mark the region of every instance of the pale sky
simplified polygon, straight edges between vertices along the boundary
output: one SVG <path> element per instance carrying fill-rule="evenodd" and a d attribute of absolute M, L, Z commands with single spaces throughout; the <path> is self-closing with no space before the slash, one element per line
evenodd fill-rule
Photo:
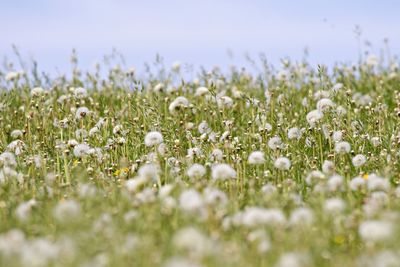
<path fill-rule="evenodd" d="M 331 1 L 317 0 L 249 1 L 229 0 L 204 0 L 200 1 L 180 0 L 159 1 L 153 0 L 140 1 L 112 0 L 0 0 L 0 21 L 1 29 L 0 56 L 13 58 L 11 44 L 17 45 L 25 57 L 33 56 L 39 63 L 40 68 L 47 71 L 52 71 L 57 67 L 60 71 L 69 70 L 69 56 L 72 48 L 77 48 L 81 68 L 90 68 L 114 47 L 124 55 L 128 66 L 141 67 L 145 61 L 152 62 L 157 52 L 163 56 L 167 64 L 177 61 L 210 67 L 214 65 L 227 66 L 233 63 L 240 65 L 245 64 L 244 56 L 246 52 L 255 57 L 261 52 L 265 53 L 270 62 L 279 63 L 279 59 L 285 57 L 300 59 L 306 46 L 309 50 L 311 62 L 330 64 L 336 61 L 355 61 L 358 57 L 358 47 L 354 33 L 355 25 L 361 25 L 364 40 L 368 39 L 372 44 L 372 51 L 378 54 L 383 45 L 383 38 L 389 38 L 391 52 L 395 54 L 400 50 L 400 1 L 340 0 Z M 231 60 L 226 53 L 229 48 L 236 56 Z"/>

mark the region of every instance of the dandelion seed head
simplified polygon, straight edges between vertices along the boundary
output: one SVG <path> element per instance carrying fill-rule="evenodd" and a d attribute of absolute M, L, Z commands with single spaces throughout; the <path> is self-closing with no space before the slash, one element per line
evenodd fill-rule
<path fill-rule="evenodd" d="M 161 133 L 156 131 L 154 131 L 146 134 L 145 139 L 145 145 L 148 147 L 152 147 L 161 144 L 163 141 L 163 137 Z"/>

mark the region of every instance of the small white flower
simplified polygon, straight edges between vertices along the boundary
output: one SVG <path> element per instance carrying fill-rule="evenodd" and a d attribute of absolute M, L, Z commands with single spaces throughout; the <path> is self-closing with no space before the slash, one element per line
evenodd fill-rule
<path fill-rule="evenodd" d="M 355 177 L 349 182 L 349 186 L 352 191 L 357 191 L 365 187 L 366 183 L 366 180 L 361 177 Z"/>
<path fill-rule="evenodd" d="M 372 54 L 367 57 L 365 62 L 368 67 L 374 67 L 378 65 L 379 64 L 379 60 L 377 56 Z"/>
<path fill-rule="evenodd" d="M 166 263 L 162 266 L 165 267 L 203 267 L 203 265 L 202 265 L 197 262 L 196 261 L 185 258 L 174 257 L 166 261 Z"/>
<path fill-rule="evenodd" d="M 129 179 L 125 182 L 125 186 L 128 191 L 129 192 L 133 193 L 137 191 L 139 188 L 140 187 L 147 182 L 146 178 L 143 178 L 139 176 L 140 177 L 132 178 L 134 179 Z"/>
<path fill-rule="evenodd" d="M 274 163 L 274 167 L 280 170 L 289 170 L 291 166 L 291 161 L 286 157 L 280 157 L 276 159 Z"/>
<path fill-rule="evenodd" d="M 7 146 L 7 150 L 12 152 L 17 156 L 23 153 L 26 147 L 24 142 L 18 139 L 13 141 Z"/>
<path fill-rule="evenodd" d="M 213 150 L 210 154 L 210 159 L 213 161 L 222 161 L 223 159 L 223 154 L 222 150 L 216 148 L 216 149 Z"/>
<path fill-rule="evenodd" d="M 179 205 L 182 210 L 193 213 L 201 212 L 204 206 L 203 198 L 202 197 L 200 193 L 194 189 L 188 189 L 183 192 L 180 196 L 179 201 Z"/>
<path fill-rule="evenodd" d="M 145 139 L 145 145 L 149 147 L 151 147 L 162 143 L 163 141 L 163 137 L 161 133 L 156 131 L 154 131 L 146 134 Z"/>
<path fill-rule="evenodd" d="M 361 154 L 358 154 L 352 158 L 352 163 L 356 168 L 360 167 L 365 164 L 367 159 L 366 158 L 365 156 Z"/>
<path fill-rule="evenodd" d="M 299 140 L 301 138 L 302 134 L 302 130 L 296 127 L 295 127 L 288 129 L 288 139 L 292 140 L 295 139 Z"/>
<path fill-rule="evenodd" d="M 263 229 L 258 229 L 260 230 L 255 230 L 249 233 L 247 237 L 247 240 L 253 243 L 256 243 L 257 245 L 257 251 L 261 254 L 262 254 L 270 250 L 272 246 L 268 235 L 266 231 Z"/>
<path fill-rule="evenodd" d="M 286 217 L 280 209 L 269 209 L 258 207 L 247 207 L 240 215 L 240 224 L 250 228 L 267 225 L 270 226 L 277 226 L 286 224 Z"/>
<path fill-rule="evenodd" d="M 10 152 L 2 152 L 4 153 L 0 154 L 0 166 L 4 166 L 11 167 L 18 165 L 17 164 L 14 154 Z"/>
<path fill-rule="evenodd" d="M 210 94 L 210 90 L 209 92 L 208 88 L 204 87 L 199 87 L 196 89 L 195 96 L 204 96 Z"/>
<path fill-rule="evenodd" d="M 20 204 L 16 209 L 15 212 L 15 214 L 18 220 L 23 221 L 25 221 L 30 218 L 32 206 L 33 208 L 37 203 L 35 199 L 32 199 L 28 201 Z"/>
<path fill-rule="evenodd" d="M 326 179 L 326 177 L 324 173 L 318 170 L 312 170 L 307 176 L 305 180 L 308 185 L 312 185 Z"/>
<path fill-rule="evenodd" d="M 13 139 L 18 139 L 16 138 L 22 137 L 23 133 L 21 130 L 13 130 L 10 135 Z"/>
<path fill-rule="evenodd" d="M 20 76 L 20 72 L 12 71 L 10 72 L 8 72 L 5 77 L 6 82 L 7 81 L 11 81 L 18 80 Z"/>
<path fill-rule="evenodd" d="M 346 206 L 345 202 L 342 199 L 338 198 L 329 198 L 331 199 L 327 199 L 324 204 L 324 210 L 329 213 L 331 214 L 335 214 L 340 213 L 344 211 Z"/>
<path fill-rule="evenodd" d="M 276 136 L 274 137 L 272 137 L 268 142 L 268 146 L 273 150 L 275 150 L 283 148 L 283 143 L 280 137 Z"/>
<path fill-rule="evenodd" d="M 120 124 L 116 125 L 113 129 L 113 133 L 114 135 L 121 134 L 123 131 L 123 126 Z"/>
<path fill-rule="evenodd" d="M 211 128 L 210 130 L 208 123 L 205 121 L 203 121 L 199 124 L 198 129 L 199 133 L 202 134 L 211 132 Z"/>
<path fill-rule="evenodd" d="M 173 71 L 177 72 L 179 71 L 182 64 L 180 61 L 176 61 L 172 63 L 171 68 Z"/>
<path fill-rule="evenodd" d="M 348 142 L 342 141 L 335 144 L 335 152 L 339 154 L 346 154 L 350 152 L 351 148 L 350 144 Z"/>
<path fill-rule="evenodd" d="M 32 97 L 36 97 L 42 95 L 44 93 L 44 89 L 40 87 L 36 87 L 31 90 L 31 95 Z"/>
<path fill-rule="evenodd" d="M 312 127 L 323 118 L 323 113 L 319 110 L 312 110 L 306 115 L 306 119 L 310 126 L 312 126 Z"/>
<path fill-rule="evenodd" d="M 367 183 L 367 187 L 369 191 L 388 191 L 390 188 L 390 184 L 389 180 L 378 176 L 374 174 L 370 174 L 368 177 Z"/>
<path fill-rule="evenodd" d="M 341 89 L 343 88 L 343 84 L 341 83 L 336 83 L 331 89 L 332 91 L 336 93 L 337 92 Z"/>
<path fill-rule="evenodd" d="M 90 137 L 94 136 L 100 132 L 99 128 L 95 126 L 96 127 L 94 127 L 90 129 L 88 134 L 90 135 L 88 136 L 92 136 Z"/>
<path fill-rule="evenodd" d="M 76 157 L 81 158 L 85 157 L 85 156 L 89 155 L 90 149 L 91 149 L 90 146 L 84 143 L 80 144 L 77 144 L 74 148 L 73 152 Z"/>
<path fill-rule="evenodd" d="M 194 179 L 198 179 L 203 177 L 206 173 L 206 170 L 204 166 L 200 164 L 195 163 L 187 170 L 187 174 L 190 178 Z"/>
<path fill-rule="evenodd" d="M 333 108 L 335 105 L 332 100 L 331 100 L 327 98 L 321 98 L 317 103 L 317 109 L 321 112 L 325 112 Z"/>
<path fill-rule="evenodd" d="M 347 114 L 347 110 L 342 106 L 338 106 L 336 109 L 336 114 L 340 116 L 343 116 Z"/>
<path fill-rule="evenodd" d="M 185 107 L 189 106 L 189 102 L 186 97 L 180 96 L 179 95 L 169 106 L 169 112 L 172 114 L 176 114 L 178 110 L 179 110 Z"/>
<path fill-rule="evenodd" d="M 236 172 L 232 167 L 227 164 L 222 163 L 220 164 L 215 164 L 212 168 L 212 173 L 211 175 L 214 180 L 224 180 L 236 178 Z"/>
<path fill-rule="evenodd" d="M 61 223 L 65 222 L 70 221 L 79 217 L 81 211 L 79 203 L 74 200 L 66 200 L 58 203 L 58 205 L 54 208 L 53 213 L 54 218 Z"/>
<path fill-rule="evenodd" d="M 206 236 L 198 230 L 192 227 L 188 227 L 178 230 L 175 234 L 173 238 L 173 243 L 176 248 L 183 250 L 189 253 L 192 257 L 199 258 L 213 253 L 215 248 L 213 242 Z"/>
<path fill-rule="evenodd" d="M 342 139 L 343 134 L 342 131 L 334 131 L 332 136 L 335 143 L 336 142 L 340 142 Z"/>
<path fill-rule="evenodd" d="M 370 221 L 365 221 L 359 225 L 359 233 L 361 238 L 365 241 L 375 242 L 384 241 L 391 239 L 393 236 L 394 228 L 392 224 L 392 223 L 386 221 L 372 220 L 368 220 Z"/>
<path fill-rule="evenodd" d="M 326 174 L 333 174 L 335 170 L 335 167 L 334 162 L 327 160 L 325 160 L 322 165 L 322 171 Z"/>
<path fill-rule="evenodd" d="M 262 186 L 261 190 L 264 194 L 268 196 L 274 194 L 277 190 L 276 186 L 275 186 L 272 184 L 267 184 L 263 186 Z"/>
<path fill-rule="evenodd" d="M 293 226 L 302 225 L 309 225 L 313 223 L 314 221 L 314 216 L 313 211 L 309 208 L 302 207 L 295 209 L 291 214 L 289 224 Z"/>
<path fill-rule="evenodd" d="M 282 254 L 279 259 L 275 266 L 276 267 L 305 267 L 310 266 L 310 261 L 306 254 L 303 254 L 295 252 L 287 252 L 283 254 Z"/>
<path fill-rule="evenodd" d="M 140 167 L 138 171 L 138 176 L 146 181 L 157 181 L 159 177 L 159 168 L 156 164 L 150 163 L 149 163 Z"/>
<path fill-rule="evenodd" d="M 89 109 L 86 107 L 81 107 L 77 109 L 75 115 L 75 119 L 79 120 L 83 118 L 87 115 L 89 114 Z"/>
<path fill-rule="evenodd" d="M 79 99 L 82 99 L 87 97 L 88 95 L 87 90 L 85 88 L 79 87 L 77 88 L 75 88 L 74 92 L 74 96 Z"/>
<path fill-rule="evenodd" d="M 329 190 L 332 191 L 336 191 L 340 190 L 344 182 L 344 180 L 342 176 L 338 175 L 332 175 L 328 180 L 327 185 Z"/>
<path fill-rule="evenodd" d="M 381 145 L 381 141 L 380 137 L 372 137 L 371 140 L 372 145 L 375 147 L 377 147 Z"/>
<path fill-rule="evenodd" d="M 165 85 L 163 83 L 160 83 L 156 84 L 153 88 L 153 92 L 160 93 L 158 92 L 163 92 Z"/>
<path fill-rule="evenodd" d="M 211 207 L 221 207 L 227 204 L 228 203 L 228 199 L 225 193 L 218 189 L 210 187 L 208 187 L 204 189 L 203 193 L 203 197 L 204 203 L 210 206 Z"/>
<path fill-rule="evenodd" d="M 260 151 L 255 151 L 251 153 L 248 158 L 248 163 L 254 165 L 260 165 L 265 163 L 264 152 Z"/>
<path fill-rule="evenodd" d="M 219 108 L 228 108 L 233 106 L 233 101 L 231 97 L 227 96 L 219 96 L 221 97 L 217 97 L 217 104 Z"/>

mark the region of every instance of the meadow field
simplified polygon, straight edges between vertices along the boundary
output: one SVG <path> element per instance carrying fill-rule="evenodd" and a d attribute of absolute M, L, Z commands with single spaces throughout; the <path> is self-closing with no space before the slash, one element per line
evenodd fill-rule
<path fill-rule="evenodd" d="M 7 63 L 0 70 L 0 266 L 61 266 L 100 267 L 104 266 L 221 267 L 265 266 L 282 267 L 341 267 L 345 266 L 380 267 L 400 267 L 400 73 L 396 58 L 384 59 L 369 54 L 355 64 L 338 64 L 329 67 L 312 65 L 304 61 L 282 60 L 282 65 L 272 66 L 262 59 L 254 63 L 258 67 L 250 71 L 235 66 L 226 71 L 217 68 L 195 70 L 190 75 L 184 74 L 187 66 L 178 62 L 170 66 L 157 62 L 140 75 L 133 69 L 117 64 L 108 70 L 99 65 L 92 72 L 79 70 L 76 57 L 72 57 L 72 71 L 66 74 L 46 75 L 36 70 L 26 70 Z"/>

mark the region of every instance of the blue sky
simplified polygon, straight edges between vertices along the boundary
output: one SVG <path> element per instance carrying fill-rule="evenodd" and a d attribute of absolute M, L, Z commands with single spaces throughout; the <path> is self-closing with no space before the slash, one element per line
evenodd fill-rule
<path fill-rule="evenodd" d="M 215 65 L 245 64 L 244 56 L 246 52 L 254 56 L 263 51 L 271 62 L 278 63 L 280 58 L 287 57 L 298 59 L 302 57 L 304 48 L 308 46 L 311 62 L 330 64 L 336 61 L 344 61 L 357 60 L 359 51 L 354 32 L 355 25 L 360 25 L 363 32 L 363 40 L 369 40 L 372 44 L 372 51 L 378 54 L 383 45 L 383 38 L 389 38 L 392 54 L 400 51 L 400 1 L 338 0 L 333 1 L 315 0 L 270 1 L 208 0 L 199 1 L 179 0 L 159 1 L 153 0 L 139 1 L 117 0 L 12 0 L 0 0 L 0 22 L 1 28 L 0 57 L 12 55 L 11 44 L 16 44 L 25 57 L 33 56 L 39 63 L 39 67 L 49 72 L 57 68 L 62 71 L 69 69 L 68 60 L 72 48 L 77 48 L 81 68 L 90 68 L 114 47 L 125 56 L 127 65 L 139 68 L 146 62 L 152 61 L 157 53 L 161 54 L 168 65 L 176 60 L 209 67 Z M 229 58 L 226 53 L 229 48 L 234 54 L 234 59 Z"/>

